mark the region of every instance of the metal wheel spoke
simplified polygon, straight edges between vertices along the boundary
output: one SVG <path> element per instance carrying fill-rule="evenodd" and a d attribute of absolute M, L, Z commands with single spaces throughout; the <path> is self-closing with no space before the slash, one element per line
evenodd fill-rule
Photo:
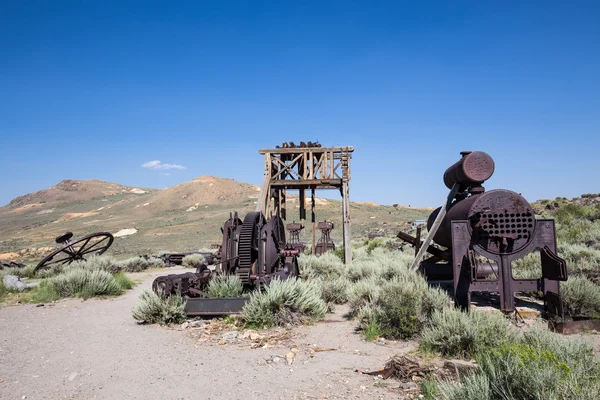
<path fill-rule="evenodd" d="M 83 244 L 84 245 L 81 245 L 77 251 L 77 253 L 78 255 L 82 253 L 82 252 L 85 248 L 85 247 L 90 241 L 93 237 L 89 237 Z"/>
<path fill-rule="evenodd" d="M 101 243 L 107 239 L 107 237 L 104 238 L 92 245 L 87 249 L 83 250 L 85 246 L 85 245 L 81 247 L 78 253 L 80 255 L 89 253 L 89 252 Z M 91 238 L 85 243 L 87 244 Z"/>

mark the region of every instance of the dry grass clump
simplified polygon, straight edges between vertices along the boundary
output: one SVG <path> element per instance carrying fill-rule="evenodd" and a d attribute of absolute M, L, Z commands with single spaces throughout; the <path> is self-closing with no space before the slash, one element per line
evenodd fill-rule
<path fill-rule="evenodd" d="M 327 305 L 321 297 L 321 288 L 319 282 L 313 281 L 304 281 L 293 277 L 286 280 L 273 280 L 263 291 L 251 293 L 250 300 L 243 310 L 242 315 L 248 326 L 261 327 L 295 325 L 322 319 L 327 311 Z"/>
<path fill-rule="evenodd" d="M 178 295 L 174 295 L 166 297 L 160 296 L 150 290 L 145 290 L 140 293 L 139 303 L 135 305 L 132 311 L 133 317 L 139 323 L 143 323 L 152 324 L 157 323 L 166 325 L 182 323 L 186 318 L 184 310 L 185 305 L 182 297 Z"/>
<path fill-rule="evenodd" d="M 232 275 L 227 276 L 217 276 L 210 280 L 207 287 L 207 291 L 210 296 L 220 298 L 234 297 L 238 297 L 242 295 L 243 289 L 242 282 L 239 277 Z"/>

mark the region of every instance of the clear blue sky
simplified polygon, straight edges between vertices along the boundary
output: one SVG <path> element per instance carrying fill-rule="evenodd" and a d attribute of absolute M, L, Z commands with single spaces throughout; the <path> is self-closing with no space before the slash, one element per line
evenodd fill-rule
<path fill-rule="evenodd" d="M 354 145 L 351 200 L 435 206 L 446 196 L 441 173 L 465 150 L 487 150 L 496 161 L 496 173 L 486 187 L 515 189 L 531 200 L 600 191 L 600 3 L 596 1 L 271 1 L 189 1 L 56 1 L 1 1 L 0 14 L 0 205 L 22 194 L 48 187 L 64 179 L 98 179 L 142 187 L 167 187 L 206 173 L 260 185 L 264 161 L 256 150 L 286 141 L 318 140 L 325 145 Z M 140 166 L 154 160 L 186 167 L 157 170 Z"/>

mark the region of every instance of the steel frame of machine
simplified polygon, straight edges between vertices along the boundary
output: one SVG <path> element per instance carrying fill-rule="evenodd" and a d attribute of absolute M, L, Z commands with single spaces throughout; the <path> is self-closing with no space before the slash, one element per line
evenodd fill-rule
<path fill-rule="evenodd" d="M 311 202 L 312 242 L 312 252 L 315 253 L 316 239 L 315 191 L 323 189 L 338 189 L 342 197 L 342 211 L 344 254 L 346 264 L 351 264 L 351 237 L 350 232 L 351 224 L 349 204 L 350 159 L 354 150 L 353 146 L 337 147 L 283 147 L 285 148 L 260 149 L 259 153 L 265 156 L 265 167 L 264 176 L 256 210 L 268 215 L 272 200 L 274 210 L 285 220 L 287 215 L 286 204 L 287 190 L 299 190 L 300 216 L 301 224 L 305 227 L 306 214 L 305 203 L 307 190 L 310 190 Z"/>

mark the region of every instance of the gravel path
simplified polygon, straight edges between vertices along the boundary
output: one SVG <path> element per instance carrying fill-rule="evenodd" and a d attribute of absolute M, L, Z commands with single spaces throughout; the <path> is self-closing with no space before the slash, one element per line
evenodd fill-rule
<path fill-rule="evenodd" d="M 358 374 L 354 370 L 382 367 L 389 356 L 410 349 L 411 343 L 389 343 L 385 345 L 364 342 L 353 330 L 353 324 L 341 318 L 344 309 L 327 316 L 326 321 L 313 326 L 294 328 L 291 340 L 299 351 L 292 365 L 264 362 L 274 355 L 285 356 L 289 348 L 265 348 L 251 349 L 247 343 L 220 345 L 199 341 L 186 330 L 137 325 L 131 316 L 131 310 L 142 288 L 148 288 L 154 276 L 165 273 L 144 274 L 144 282 L 121 297 L 112 299 L 65 300 L 43 307 L 28 305 L 0 308 L 0 399 L 126 399 L 222 399 L 291 399 L 296 398 L 327 399 L 399 399 L 398 383 L 391 381 L 374 381 L 372 377 Z M 333 347 L 338 350 L 311 354 L 308 348 L 316 346 L 323 348 Z"/>

